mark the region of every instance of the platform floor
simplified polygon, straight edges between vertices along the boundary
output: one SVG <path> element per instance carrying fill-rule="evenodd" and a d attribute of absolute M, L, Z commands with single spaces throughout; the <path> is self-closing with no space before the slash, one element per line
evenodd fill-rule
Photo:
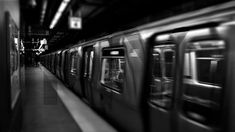
<path fill-rule="evenodd" d="M 22 132 L 118 132 L 111 125 L 104 120 L 97 114 L 88 106 L 81 100 L 64 86 L 58 79 L 45 68 L 42 66 L 37 67 L 30 67 L 26 68 L 26 88 L 22 89 L 23 107 L 23 111 Z"/>

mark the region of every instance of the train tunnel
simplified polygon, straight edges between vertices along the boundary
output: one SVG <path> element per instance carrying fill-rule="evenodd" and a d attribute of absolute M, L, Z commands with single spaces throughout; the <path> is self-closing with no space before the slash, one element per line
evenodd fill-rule
<path fill-rule="evenodd" d="M 235 87 L 235 71 L 233 67 L 235 63 L 235 41 L 234 37 L 235 31 L 235 0 L 181 0 L 175 1 L 165 0 L 0 0 L 0 132 L 235 132 Z"/>

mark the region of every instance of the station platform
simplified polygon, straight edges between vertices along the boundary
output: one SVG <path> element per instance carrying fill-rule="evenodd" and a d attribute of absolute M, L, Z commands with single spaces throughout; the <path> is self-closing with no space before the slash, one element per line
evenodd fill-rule
<path fill-rule="evenodd" d="M 58 79 L 44 67 L 40 65 L 39 67 L 27 67 L 25 76 L 26 84 L 26 88 L 22 89 L 23 107 L 22 124 L 22 128 L 21 132 L 116 132 L 118 131 L 107 122 L 103 119 L 92 109 L 74 94 L 65 87 L 62 82 Z"/>

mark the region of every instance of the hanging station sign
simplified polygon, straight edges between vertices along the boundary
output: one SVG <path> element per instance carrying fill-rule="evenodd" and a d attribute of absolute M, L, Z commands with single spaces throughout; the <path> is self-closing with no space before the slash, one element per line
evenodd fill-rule
<path fill-rule="evenodd" d="M 69 20 L 69 29 L 73 29 L 77 30 L 82 28 L 82 18 L 80 17 L 71 17 L 70 15 Z"/>

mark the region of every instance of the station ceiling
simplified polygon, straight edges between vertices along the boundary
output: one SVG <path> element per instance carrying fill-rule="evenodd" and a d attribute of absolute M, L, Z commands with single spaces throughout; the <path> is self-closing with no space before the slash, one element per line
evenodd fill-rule
<path fill-rule="evenodd" d="M 189 11 L 215 4 L 224 2 L 229 0 L 173 0 L 175 1 L 169 0 L 71 0 L 55 27 L 53 29 L 49 29 L 50 24 L 60 5 L 63 0 L 20 0 L 21 12 L 21 28 L 22 36 L 26 41 L 35 38 L 47 38 L 50 50 L 54 50 L 68 46 L 74 44 L 79 41 L 84 40 L 88 40 L 94 38 L 117 31 L 128 29 L 143 24 L 178 14 Z M 68 29 L 68 16 L 82 16 L 82 30 L 72 30 Z"/>

